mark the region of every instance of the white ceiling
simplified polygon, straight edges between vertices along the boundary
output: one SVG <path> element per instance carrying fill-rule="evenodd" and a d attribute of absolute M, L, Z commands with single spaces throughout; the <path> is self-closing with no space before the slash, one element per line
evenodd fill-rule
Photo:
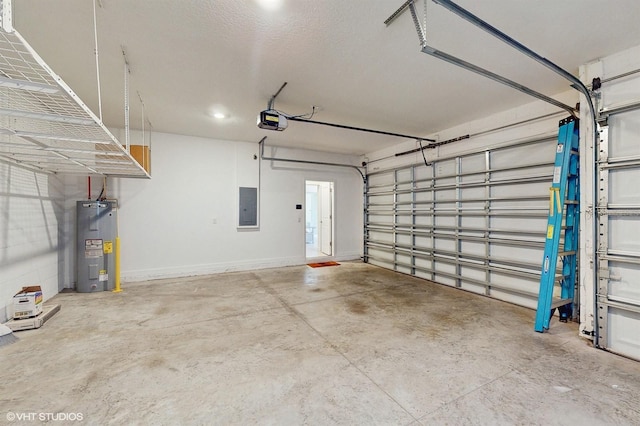
<path fill-rule="evenodd" d="M 322 108 L 313 119 L 419 136 L 423 136 L 533 100 L 528 96 L 421 53 L 411 15 L 407 12 L 387 28 L 383 23 L 405 0 L 283 0 L 279 10 L 267 10 L 256 0 L 96 0 L 101 85 L 104 123 L 111 127 L 124 127 L 124 66 L 121 45 L 125 48 L 130 67 L 132 127 L 139 127 L 142 121 L 136 92 L 144 99 L 145 113 L 155 131 L 230 140 L 256 141 L 267 135 L 270 145 L 302 147 L 315 150 L 361 154 L 395 144 L 402 139 L 294 122 L 283 132 L 261 130 L 256 127 L 256 115 L 266 107 L 269 99 L 285 81 L 289 83 L 276 100 L 275 107 L 289 114 L 304 114 L 315 104 Z M 640 2 L 636 0 L 458 0 L 457 3 L 576 75 L 580 64 L 640 44 Z M 98 112 L 94 50 L 93 3 L 88 0 L 14 0 L 14 26 L 56 72 L 65 80 L 94 112 Z M 429 0 L 427 7 L 427 38 L 430 45 L 519 82 L 550 96 L 568 89 L 567 82 Z M 229 117 L 217 121 L 210 114 L 219 110 Z M 417 0 L 417 10 L 423 14 L 423 0 Z"/>

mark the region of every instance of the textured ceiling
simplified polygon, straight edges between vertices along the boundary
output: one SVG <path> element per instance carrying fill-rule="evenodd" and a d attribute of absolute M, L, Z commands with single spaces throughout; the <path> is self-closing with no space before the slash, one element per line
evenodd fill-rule
<path fill-rule="evenodd" d="M 263 8 L 258 0 L 97 0 L 97 26 L 104 121 L 110 127 L 124 127 L 124 68 L 122 46 L 130 63 L 131 127 L 139 127 L 142 122 L 137 92 L 145 102 L 145 115 L 155 131 L 230 140 L 257 141 L 266 135 L 270 144 L 344 153 L 365 153 L 394 144 L 401 139 L 294 122 L 283 133 L 257 129 L 255 116 L 266 107 L 270 97 L 285 81 L 289 83 L 278 97 L 274 107 L 289 114 L 304 114 L 317 104 L 321 109 L 313 119 L 421 136 L 532 101 L 528 96 L 423 54 L 409 12 L 402 15 L 388 28 L 383 23 L 405 0 L 281 0 L 282 7 L 276 11 Z M 456 2 L 526 45 L 577 75 L 579 65 L 640 43 L 640 3 L 636 0 L 485 0 L 460 0 Z M 93 3 L 88 0 L 14 0 L 14 21 L 15 27 L 94 112 L 98 111 L 94 49 Z M 427 37 L 430 45 L 505 76 L 550 96 L 568 89 L 567 82 L 430 1 L 427 5 Z M 222 111 L 229 117 L 220 121 L 211 116 L 214 111 Z M 417 0 L 417 10 L 423 14 L 423 0 Z"/>

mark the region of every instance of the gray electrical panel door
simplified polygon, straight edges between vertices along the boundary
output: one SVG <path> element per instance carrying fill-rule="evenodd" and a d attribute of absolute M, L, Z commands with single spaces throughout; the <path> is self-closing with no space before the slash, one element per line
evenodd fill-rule
<path fill-rule="evenodd" d="M 253 187 L 239 187 L 239 226 L 257 226 L 257 188 Z"/>
<path fill-rule="evenodd" d="M 77 201 L 77 270 L 76 291 L 81 292 L 91 292 L 113 290 L 115 281 L 115 239 L 117 235 L 116 218 L 117 210 L 115 202 L 109 201 Z"/>

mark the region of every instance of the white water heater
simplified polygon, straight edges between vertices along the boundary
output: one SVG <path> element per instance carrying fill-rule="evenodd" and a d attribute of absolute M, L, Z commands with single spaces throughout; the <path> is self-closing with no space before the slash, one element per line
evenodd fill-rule
<path fill-rule="evenodd" d="M 77 267 L 76 290 L 82 293 L 113 290 L 115 282 L 115 242 L 117 234 L 117 205 L 115 201 L 87 201 L 77 201 Z"/>

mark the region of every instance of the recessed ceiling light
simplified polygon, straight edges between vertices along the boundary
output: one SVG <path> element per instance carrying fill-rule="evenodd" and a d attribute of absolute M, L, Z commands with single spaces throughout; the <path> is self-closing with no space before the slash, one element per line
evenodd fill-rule
<path fill-rule="evenodd" d="M 224 113 L 218 112 L 217 112 L 213 114 L 214 118 L 218 119 L 222 119 L 226 117 Z"/>
<path fill-rule="evenodd" d="M 259 5 L 264 9 L 269 10 L 275 10 L 279 9 L 282 5 L 283 4 L 283 0 L 256 0 Z"/>

